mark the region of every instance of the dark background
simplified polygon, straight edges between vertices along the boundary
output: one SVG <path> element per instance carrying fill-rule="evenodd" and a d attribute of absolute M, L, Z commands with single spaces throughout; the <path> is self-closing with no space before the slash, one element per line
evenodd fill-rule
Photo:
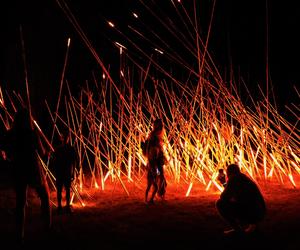
<path fill-rule="evenodd" d="M 258 84 L 265 92 L 266 88 L 266 67 L 268 58 L 269 79 L 270 89 L 274 89 L 274 95 L 280 110 L 284 112 L 284 105 L 294 102 L 298 105 L 299 99 L 292 86 L 299 86 L 298 59 L 300 55 L 299 38 L 300 10 L 296 1 L 246 0 L 242 1 L 234 0 L 221 1 L 217 0 L 214 14 L 209 43 L 209 51 L 222 75 L 228 80 L 229 71 L 233 68 L 233 74 L 238 86 L 242 78 L 254 96 L 258 91 Z M 1 54 L 0 83 L 3 89 L 14 90 L 25 93 L 25 84 L 24 65 L 21 53 L 25 52 L 25 62 L 33 105 L 40 105 L 45 99 L 51 103 L 56 103 L 66 50 L 67 38 L 72 37 L 65 77 L 73 88 L 77 89 L 84 84 L 85 80 L 90 78 L 92 71 L 101 69 L 63 11 L 55 0 L 35 1 L 31 0 L 23 1 L 1 1 Z M 80 0 L 66 2 L 91 43 L 106 66 L 118 67 L 119 61 L 118 49 L 111 42 L 122 38 L 117 31 L 108 27 L 106 20 L 112 20 L 118 25 L 118 29 L 133 39 L 132 33 L 128 33 L 128 25 L 133 25 L 132 11 L 136 12 L 143 17 L 145 22 L 159 33 L 159 26 L 154 24 L 157 20 L 147 12 L 141 1 L 135 0 L 115 0 L 105 1 Z M 213 1 L 197 1 L 199 20 L 200 34 L 205 38 L 210 17 Z M 146 1 L 149 7 L 163 19 L 168 17 L 173 18 L 174 9 L 168 0 Z M 191 9 L 193 1 L 181 1 L 187 9 Z M 21 45 L 21 36 L 20 27 L 22 27 L 22 34 L 25 51 Z M 140 47 L 147 49 L 147 45 L 140 39 Z"/>

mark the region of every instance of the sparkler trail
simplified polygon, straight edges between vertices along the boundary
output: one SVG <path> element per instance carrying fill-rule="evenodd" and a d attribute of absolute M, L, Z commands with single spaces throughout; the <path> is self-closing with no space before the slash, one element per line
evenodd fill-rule
<path fill-rule="evenodd" d="M 165 140 L 166 144 L 165 150 L 169 158 L 169 163 L 166 167 L 167 174 L 176 181 L 184 181 L 190 183 L 188 195 L 194 182 L 198 181 L 206 186 L 207 190 L 213 186 L 221 189 L 215 180 L 218 169 L 232 162 L 238 162 L 244 171 L 256 179 L 266 179 L 274 177 L 281 181 L 286 178 L 296 185 L 292 176 L 299 174 L 298 168 L 292 167 L 299 164 L 299 158 L 293 157 L 294 151 L 299 152 L 298 130 L 281 116 L 270 103 L 261 102 L 257 104 L 253 101 L 254 109 L 244 106 L 238 95 L 238 91 L 232 85 L 230 92 L 226 87 L 209 54 L 208 47 L 208 34 L 204 44 L 197 31 L 194 41 L 198 45 L 194 55 L 199 67 L 185 66 L 195 78 L 181 80 L 177 79 L 129 37 L 119 30 L 117 25 L 109 21 L 108 24 L 122 36 L 125 42 L 131 44 L 149 62 L 149 66 L 163 72 L 167 79 L 156 79 L 149 71 L 149 67 L 145 68 L 131 57 L 129 47 L 119 55 L 134 62 L 140 70 L 143 85 L 136 94 L 134 90 L 136 84 L 131 75 L 135 73 L 126 65 L 122 65 L 122 77 L 119 82 L 111 82 L 112 77 L 107 71 L 108 80 L 96 82 L 97 89 L 101 89 L 101 96 L 83 89 L 82 95 L 87 101 L 87 107 L 80 105 L 73 109 L 74 114 L 84 112 L 84 123 L 88 124 L 89 132 L 100 137 L 83 137 L 82 143 L 101 152 L 107 164 L 100 159 L 100 163 L 90 167 L 94 180 L 95 167 L 100 168 L 102 173 L 100 182 L 104 183 L 109 174 L 114 180 L 120 180 L 122 176 L 131 180 L 139 180 L 144 170 L 139 144 L 149 131 L 149 124 L 157 115 L 165 121 L 168 136 Z M 154 50 L 168 57 L 180 66 L 187 65 L 173 47 L 168 50 L 161 47 L 154 41 L 153 46 Z M 150 9 L 146 3 L 140 1 L 144 7 L 151 12 L 174 38 L 185 44 L 188 38 L 168 25 Z M 145 31 L 158 38 L 156 31 L 142 23 L 144 30 L 140 30 L 131 24 L 128 28 L 148 43 L 152 41 Z M 141 12 L 134 15 L 136 20 L 142 20 Z M 73 130 L 83 135 L 84 133 L 79 126 Z M 114 43 L 121 49 L 124 43 L 118 41 Z M 95 125 L 101 121 L 102 128 L 100 132 Z M 193 23 L 189 16 L 184 26 Z M 147 90 L 146 82 L 154 87 Z M 112 102 L 120 93 L 122 98 Z M 282 141 L 283 145 L 278 146 L 278 140 Z M 168 42 L 160 40 L 166 46 Z M 183 90 L 178 95 L 177 89 Z M 181 4 L 186 16 L 187 12 Z M 98 155 L 94 162 L 99 161 Z M 104 142 L 98 147 L 100 141 Z M 211 18 L 209 30 L 212 24 Z"/>
<path fill-rule="evenodd" d="M 87 82 L 75 96 L 68 86 L 68 94 L 64 96 L 65 116 L 47 109 L 57 133 L 63 126 L 70 131 L 72 141 L 76 148 L 80 157 L 80 176 L 74 189 L 81 203 L 79 192 L 86 186 L 105 189 L 105 183 L 109 180 L 120 183 L 126 194 L 131 195 L 126 185 L 133 182 L 140 184 L 145 176 L 145 162 L 139 145 L 151 130 L 151 122 L 159 117 L 164 121 L 166 133 L 164 140 L 164 149 L 168 159 L 165 169 L 168 180 L 177 183 L 183 182 L 189 185 L 185 193 L 187 197 L 197 182 L 207 190 L 223 190 L 216 180 L 218 170 L 234 162 L 238 163 L 242 170 L 257 181 L 273 179 L 283 184 L 287 181 L 296 187 L 298 185 L 295 178 L 300 176 L 299 139 L 299 105 L 293 104 L 287 108 L 296 119 L 296 123 L 291 123 L 277 111 L 276 105 L 271 103 L 268 94 L 261 91 L 262 99 L 258 102 L 247 89 L 252 106 L 245 105 L 232 79 L 229 87 L 222 77 L 209 52 L 208 45 L 214 14 L 214 0 L 207 35 L 204 40 L 200 35 L 196 11 L 192 13 L 195 18 L 190 17 L 189 10 L 182 1 L 170 1 L 181 25 L 187 30 L 177 29 L 171 17 L 155 14 L 147 1 L 138 1 L 143 8 L 139 11 L 130 11 L 134 17 L 133 23 L 127 25 L 130 35 L 120 30 L 117 23 L 104 19 L 114 32 L 121 36 L 123 40 L 111 41 L 113 46 L 119 50 L 120 64 L 119 73 L 115 80 L 114 74 L 107 69 L 64 0 L 56 0 L 101 68 L 100 78 L 94 77 L 92 83 Z M 150 13 L 168 36 L 162 36 L 142 19 L 146 11 Z M 143 43 L 152 45 L 145 49 Z M 135 38 L 144 39 L 138 43 Z M 171 43 L 166 37 L 173 38 Z M 1 104 L 4 103 L 1 93 Z M 55 123 L 56 115 L 59 123 Z M 187 50 L 190 57 L 186 56 Z M 178 45 L 174 46 L 174 40 Z"/>

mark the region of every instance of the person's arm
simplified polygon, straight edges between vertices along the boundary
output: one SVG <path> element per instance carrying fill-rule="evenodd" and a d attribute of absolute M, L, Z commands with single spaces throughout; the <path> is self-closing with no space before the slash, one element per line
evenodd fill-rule
<path fill-rule="evenodd" d="M 235 196 L 236 190 L 235 191 L 236 187 L 235 181 L 232 177 L 231 179 L 229 179 L 225 187 L 225 188 L 221 194 L 220 199 L 225 200 L 233 200 Z"/>

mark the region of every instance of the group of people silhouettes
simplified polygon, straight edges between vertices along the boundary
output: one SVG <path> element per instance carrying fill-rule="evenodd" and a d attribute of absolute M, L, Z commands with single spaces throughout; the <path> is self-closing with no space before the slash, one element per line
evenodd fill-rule
<path fill-rule="evenodd" d="M 236 233 L 250 233 L 256 230 L 257 224 L 264 219 L 266 212 L 266 206 L 264 198 L 257 184 L 252 179 L 242 172 L 237 164 L 231 164 L 227 167 L 225 175 L 224 169 L 219 169 L 217 179 L 224 189 L 220 195 L 220 199 L 216 201 L 216 208 L 221 217 L 232 227 L 224 232 L 225 234 Z M 164 173 L 164 166 L 167 162 L 163 149 L 163 143 L 164 127 L 161 119 L 156 119 L 153 124 L 153 128 L 146 140 L 141 142 L 142 151 L 148 161 L 146 166 L 147 170 L 147 185 L 145 193 L 145 202 L 148 204 L 153 204 L 156 195 L 164 199 L 167 184 Z M 148 199 L 148 193 L 152 186 L 153 190 L 150 199 Z"/>
<path fill-rule="evenodd" d="M 51 151 L 46 150 L 41 140 L 38 130 L 33 124 L 33 120 L 29 111 L 26 107 L 20 106 L 14 115 L 14 119 L 10 129 L 2 133 L 1 137 L 0 150 L 5 152 L 12 170 L 11 172 L 13 177 L 16 202 L 16 231 L 17 241 L 23 242 L 25 233 L 24 231 L 25 227 L 27 196 L 28 187 L 33 188 L 36 192 L 40 200 L 42 219 L 46 230 L 50 230 L 52 225 L 52 210 L 50 200 L 50 191 L 46 177 L 46 171 L 42 164 L 42 160 L 46 158 Z M 62 188 L 65 187 L 66 195 L 66 208 L 69 213 L 71 211 L 70 200 L 70 191 L 72 179 L 74 175 L 74 171 L 76 159 L 76 153 L 74 149 L 68 142 L 67 137 L 65 137 L 61 145 L 52 153 L 55 160 L 53 165 L 55 170 L 58 209 L 62 210 L 61 199 Z"/>
<path fill-rule="evenodd" d="M 32 119 L 30 113 L 26 108 L 22 107 L 16 112 L 12 126 L 1 138 L 1 150 L 5 151 L 10 159 L 14 175 L 16 199 L 16 226 L 18 239 L 23 240 L 24 236 L 25 211 L 27 199 L 27 189 L 29 186 L 35 189 L 40 199 L 42 216 L 44 223 L 46 229 L 51 229 L 52 217 L 50 198 L 50 193 L 46 178 L 46 174 L 40 159 L 49 153 L 44 148 L 42 144 L 37 130 L 33 125 Z M 265 217 L 266 209 L 264 198 L 257 185 L 251 178 L 241 172 L 239 166 L 235 164 L 230 164 L 226 170 L 226 177 L 224 172 L 220 171 L 218 180 L 225 187 L 219 198 L 216 202 L 216 208 L 221 217 L 232 227 L 228 230 L 224 231 L 225 234 L 233 232 L 251 232 L 255 230 L 258 223 Z M 164 200 L 167 185 L 164 168 L 167 162 L 163 147 L 164 126 L 161 119 L 156 119 L 153 124 L 153 128 L 146 140 L 141 143 L 142 152 L 147 159 L 147 184 L 145 194 L 145 202 L 152 205 L 156 196 Z M 68 136 L 62 135 L 60 144 L 53 153 L 53 158 L 54 174 L 56 178 L 57 203 L 58 211 L 62 212 L 62 191 L 65 187 L 66 195 L 66 212 L 72 212 L 71 208 L 70 195 L 76 166 L 77 158 L 76 152 L 72 146 Z M 153 188 L 150 197 L 148 197 L 150 189 Z"/>

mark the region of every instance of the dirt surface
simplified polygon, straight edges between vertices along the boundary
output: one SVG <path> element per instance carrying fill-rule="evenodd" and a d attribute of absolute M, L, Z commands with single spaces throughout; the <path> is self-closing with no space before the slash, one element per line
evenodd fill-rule
<path fill-rule="evenodd" d="M 72 249 L 87 249 L 91 247 L 98 249 L 300 249 L 300 189 L 292 187 L 291 183 L 280 184 L 276 182 L 263 182 L 259 183 L 266 200 L 268 211 L 266 218 L 260 225 L 258 231 L 252 235 L 227 237 L 223 235 L 223 230 L 227 228 L 227 224 L 220 218 L 215 208 L 215 202 L 218 198 L 220 193 L 212 189 L 207 192 L 203 186 L 199 184 L 194 186 L 189 197 L 185 196 L 188 187 L 185 183 L 179 185 L 168 183 L 166 200 L 156 200 L 155 205 L 146 205 L 143 200 L 145 183 L 134 184 L 125 182 L 129 195 L 124 190 L 119 182 L 105 184 L 105 190 L 86 188 L 80 193 L 86 206 L 82 206 L 75 196 L 72 214 L 58 214 L 55 207 L 56 197 L 54 189 L 51 193 L 53 217 L 53 229 L 49 232 L 44 232 L 40 218 L 39 201 L 33 190 L 29 189 L 28 196 L 25 241 L 23 247 L 17 244 L 14 237 L 15 221 L 14 209 L 15 201 L 11 182 L 2 170 L 0 184 L 0 235 L 1 245 L 8 246 L 2 249 L 31 248 L 49 249 L 55 247 L 59 249 L 68 245 Z"/>

